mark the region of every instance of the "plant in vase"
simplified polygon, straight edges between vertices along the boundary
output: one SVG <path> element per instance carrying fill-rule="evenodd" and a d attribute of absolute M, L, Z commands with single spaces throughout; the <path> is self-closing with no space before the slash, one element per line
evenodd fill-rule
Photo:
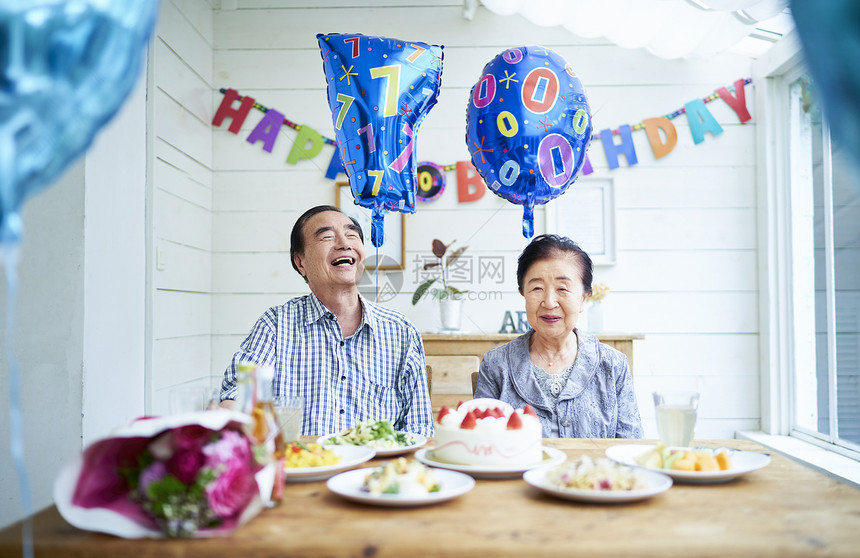
<path fill-rule="evenodd" d="M 449 249 L 454 245 L 454 241 L 447 245 L 435 238 L 432 242 L 432 253 L 439 261 L 429 262 L 424 265 L 424 270 L 440 267 L 440 275 L 426 280 L 418 286 L 412 298 L 412 304 L 416 305 L 425 295 L 429 291 L 432 297 L 439 302 L 441 318 L 441 326 L 443 330 L 459 330 L 461 321 L 461 307 L 463 295 L 469 291 L 459 290 L 450 284 L 449 277 L 449 268 L 465 251 L 469 246 L 459 247 L 449 253 Z M 437 281 L 441 281 L 441 288 L 431 288 Z"/>
<path fill-rule="evenodd" d="M 605 283 L 599 283 L 592 286 L 592 291 L 585 303 L 588 310 L 587 323 L 587 328 L 592 332 L 600 332 L 603 328 L 603 313 L 601 304 L 607 295 L 610 289 Z"/>

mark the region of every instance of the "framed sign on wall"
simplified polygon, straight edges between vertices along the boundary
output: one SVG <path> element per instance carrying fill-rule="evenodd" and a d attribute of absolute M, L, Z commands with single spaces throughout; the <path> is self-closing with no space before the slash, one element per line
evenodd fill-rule
<path fill-rule="evenodd" d="M 377 248 L 371 243 L 371 210 L 355 204 L 349 183 L 342 181 L 335 183 L 335 206 L 347 215 L 356 219 L 361 226 L 364 237 L 364 244 L 366 253 L 365 268 L 369 270 L 401 270 L 405 270 L 405 214 L 388 212 L 385 217 L 384 232 L 385 238 L 382 246 L 378 247 L 378 261 L 377 257 Z"/>
<path fill-rule="evenodd" d="M 616 261 L 615 236 L 615 215 L 613 183 L 611 179 L 579 179 L 564 194 L 546 205 L 546 214 L 547 232 L 566 236 L 577 242 L 590 256 L 595 266 L 615 265 Z"/>

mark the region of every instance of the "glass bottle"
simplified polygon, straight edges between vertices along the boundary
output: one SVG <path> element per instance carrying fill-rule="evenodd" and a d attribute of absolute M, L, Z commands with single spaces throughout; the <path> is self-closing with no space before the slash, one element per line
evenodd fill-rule
<path fill-rule="evenodd" d="M 274 409 L 273 392 L 274 370 L 269 366 L 262 366 L 251 363 L 246 367 L 243 362 L 237 368 L 237 374 L 241 375 L 239 379 L 240 388 L 245 388 L 240 410 L 251 417 L 252 421 L 248 428 L 248 433 L 255 446 L 255 457 L 265 467 L 274 466 L 274 481 L 271 493 L 263 496 L 269 499 L 269 505 L 277 505 L 282 500 L 285 480 L 285 444 Z"/>
<path fill-rule="evenodd" d="M 236 401 L 234 409 L 250 416 L 252 414 L 256 401 L 256 363 L 247 361 L 238 363 L 236 367 L 237 389 Z"/>

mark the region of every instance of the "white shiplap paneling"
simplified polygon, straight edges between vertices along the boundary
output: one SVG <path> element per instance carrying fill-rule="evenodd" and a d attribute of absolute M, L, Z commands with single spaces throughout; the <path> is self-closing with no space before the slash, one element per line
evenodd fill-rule
<path fill-rule="evenodd" d="M 612 289 L 604 307 L 606 328 L 646 334 L 646 340 L 637 342 L 636 371 L 637 391 L 646 421 L 652 420 L 649 390 L 686 383 L 703 391 L 702 432 L 729 438 L 735 429 L 759 426 L 754 155 L 755 120 L 744 125 L 722 100 L 706 105 L 725 130 L 718 136 L 707 134 L 704 143 L 694 145 L 685 116 L 674 119 L 679 141 L 673 153 L 655 160 L 643 131 L 633 133 L 639 163 L 631 168 L 622 156 L 621 168 L 610 171 L 599 139 L 588 149 L 595 178 L 612 178 L 615 190 L 618 264 L 596 270 L 595 280 L 608 282 Z M 468 93 L 487 61 L 506 48 L 523 44 L 546 44 L 564 56 L 582 78 L 591 99 L 596 131 L 670 113 L 750 74 L 749 60 L 730 55 L 692 61 L 663 61 L 641 51 L 620 49 L 601 40 L 580 40 L 557 28 L 539 28 L 520 18 L 500 18 L 480 7 L 473 22 L 463 20 L 460 2 L 423 2 L 412 5 L 382 2 L 359 8 L 344 2 L 315 3 L 242 0 L 236 10 L 214 11 L 213 112 L 220 102 L 219 87 L 232 87 L 329 138 L 333 136 L 316 33 L 351 32 L 445 44 L 445 63 L 439 102 L 419 129 L 416 158 L 446 164 L 470 158 L 464 142 L 464 113 Z M 253 110 L 237 136 L 226 131 L 227 123 L 212 131 L 215 212 L 213 228 L 212 370 L 220 370 L 264 308 L 307 291 L 288 263 L 288 234 L 298 213 L 314 205 L 334 202 L 330 181 L 323 178 L 333 147 L 325 146 L 318 157 L 289 166 L 285 161 L 297 132 L 284 127 L 271 154 L 244 141 L 263 115 Z M 427 254 L 432 237 L 468 245 L 471 258 L 502 257 L 505 267 L 505 284 L 496 286 L 475 275 L 468 287 L 477 296 L 499 291 L 500 299 L 467 302 L 465 327 L 473 331 L 498 332 L 505 311 L 524 308 L 515 285 L 515 259 L 527 242 L 520 233 L 522 209 L 490 194 L 473 203 L 457 203 L 455 172 L 447 173 L 448 188 L 440 200 L 418 206 L 418 212 L 406 218 L 406 268 L 398 277 L 403 293 L 385 304 L 406 313 L 422 331 L 435 328 L 433 306 L 426 300 L 413 307 L 409 300 L 419 277 L 413 260 Z M 546 230 L 543 208 L 537 208 L 536 232 Z M 747 106 L 753 108 L 754 84 L 746 86 Z M 714 403 L 725 397 L 735 398 L 729 406 Z"/>
<path fill-rule="evenodd" d="M 151 408 L 147 411 L 157 414 L 167 411 L 167 395 L 171 386 L 192 382 L 208 385 L 211 361 L 212 205 L 212 133 L 210 124 L 212 109 L 212 8 L 208 2 L 185 0 L 162 0 L 153 47 L 154 68 L 152 133 L 154 149 L 151 180 L 152 206 L 152 363 L 150 372 Z"/>

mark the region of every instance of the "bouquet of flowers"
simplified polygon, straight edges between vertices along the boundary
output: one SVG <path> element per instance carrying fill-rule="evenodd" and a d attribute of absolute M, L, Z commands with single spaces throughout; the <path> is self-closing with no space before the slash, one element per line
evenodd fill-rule
<path fill-rule="evenodd" d="M 80 459 L 63 470 L 55 485 L 55 498 L 59 511 L 67 521 L 80 528 L 105 532 L 131 538 L 144 536 L 188 537 L 211 536 L 227 534 L 256 515 L 263 507 L 256 475 L 262 468 L 255 458 L 252 443 L 243 431 L 243 424 L 250 420 L 242 414 L 225 411 L 212 411 L 141 420 L 105 439 L 95 442 L 86 449 Z"/>

